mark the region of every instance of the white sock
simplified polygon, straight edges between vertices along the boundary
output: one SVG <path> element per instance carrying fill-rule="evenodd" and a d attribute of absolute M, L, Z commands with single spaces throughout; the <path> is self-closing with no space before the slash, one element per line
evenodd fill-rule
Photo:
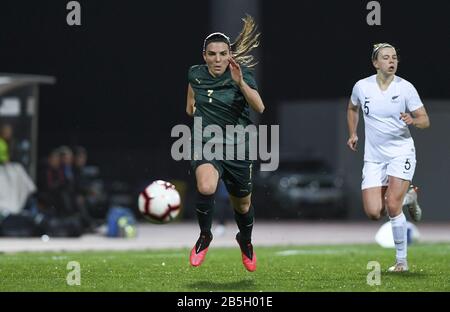
<path fill-rule="evenodd" d="M 407 252 L 407 227 L 406 218 L 402 211 L 398 216 L 394 217 L 390 217 L 391 226 L 392 226 L 393 235 L 396 251 L 396 256 L 397 262 L 401 262 L 406 264 Z"/>

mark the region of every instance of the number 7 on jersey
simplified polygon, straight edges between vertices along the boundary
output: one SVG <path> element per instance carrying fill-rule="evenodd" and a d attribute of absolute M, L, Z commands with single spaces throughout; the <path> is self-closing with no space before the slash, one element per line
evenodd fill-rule
<path fill-rule="evenodd" d="M 212 103 L 212 99 L 211 96 L 214 91 L 215 90 L 207 90 L 209 99 L 209 103 Z"/>

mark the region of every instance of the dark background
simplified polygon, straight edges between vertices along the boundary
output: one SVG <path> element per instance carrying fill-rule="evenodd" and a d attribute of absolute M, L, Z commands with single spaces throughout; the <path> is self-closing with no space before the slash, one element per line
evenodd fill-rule
<path fill-rule="evenodd" d="M 174 140 L 170 136 L 171 128 L 177 124 L 190 124 L 191 120 L 185 113 L 187 70 L 190 65 L 202 63 L 201 50 L 204 37 L 217 29 L 217 23 L 210 18 L 215 1 L 137 1 L 101 0 L 79 1 L 82 9 L 82 26 L 67 26 L 66 21 L 66 1 L 43 0 L 39 1 L 2 0 L 0 4 L 0 71 L 6 73 L 23 73 L 55 76 L 58 82 L 54 85 L 41 87 L 39 119 L 39 156 L 44 157 L 51 149 L 60 145 L 84 145 L 89 151 L 89 162 L 98 165 L 105 178 L 120 179 L 137 183 L 144 180 L 165 179 L 188 179 L 189 162 L 174 162 L 170 156 L 170 147 Z M 256 1 L 259 13 L 256 20 L 263 35 L 258 53 L 258 84 L 267 109 L 259 122 L 268 124 L 277 123 L 277 107 L 281 102 L 317 99 L 348 98 L 355 81 L 374 73 L 370 60 L 372 44 L 376 42 L 389 42 L 398 48 L 400 63 L 398 75 L 414 83 L 423 99 L 450 99 L 450 92 L 448 75 L 450 67 L 450 1 L 380 1 L 382 26 L 367 26 L 367 1 Z M 240 30 L 242 13 L 240 13 L 227 19 Z M 448 134 L 442 133 L 442 137 L 435 137 L 436 142 L 441 142 Z M 306 118 L 298 123 L 315 122 Z M 234 39 L 238 33 L 230 33 Z"/>

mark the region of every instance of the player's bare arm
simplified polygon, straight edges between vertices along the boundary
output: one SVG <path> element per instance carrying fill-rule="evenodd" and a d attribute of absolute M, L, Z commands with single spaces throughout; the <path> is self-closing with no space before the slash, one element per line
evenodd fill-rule
<path fill-rule="evenodd" d="M 347 113 L 347 119 L 349 134 L 349 138 L 347 142 L 347 144 L 351 150 L 356 151 L 358 150 L 356 148 L 358 140 L 357 133 L 357 129 L 359 118 L 359 107 L 352 104 L 350 99 L 348 106 Z"/>
<path fill-rule="evenodd" d="M 412 112 L 411 114 L 407 113 L 401 113 L 401 114 L 400 118 L 408 125 L 412 125 L 418 128 L 423 129 L 427 128 L 431 125 L 430 124 L 429 118 L 425 108 L 424 107 L 420 107 L 420 108 Z"/>
<path fill-rule="evenodd" d="M 188 84 L 187 98 L 187 102 L 186 111 L 188 115 L 192 117 L 194 115 L 195 111 L 195 101 L 194 92 L 190 84 Z"/>
<path fill-rule="evenodd" d="M 252 108 L 254 110 L 259 113 L 263 113 L 265 107 L 261 98 L 258 92 L 252 88 L 244 81 L 242 71 L 239 64 L 231 57 L 229 60 L 229 67 L 231 74 L 232 79 L 237 83 L 241 90 L 245 98 L 249 104 Z"/>

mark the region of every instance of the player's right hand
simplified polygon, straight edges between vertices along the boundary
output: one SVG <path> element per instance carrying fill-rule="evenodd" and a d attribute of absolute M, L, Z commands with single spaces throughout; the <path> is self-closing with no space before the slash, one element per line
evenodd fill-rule
<path fill-rule="evenodd" d="M 353 135 L 348 139 L 347 144 L 351 150 L 356 152 L 357 151 L 356 147 L 357 145 L 358 139 L 357 135 Z"/>

